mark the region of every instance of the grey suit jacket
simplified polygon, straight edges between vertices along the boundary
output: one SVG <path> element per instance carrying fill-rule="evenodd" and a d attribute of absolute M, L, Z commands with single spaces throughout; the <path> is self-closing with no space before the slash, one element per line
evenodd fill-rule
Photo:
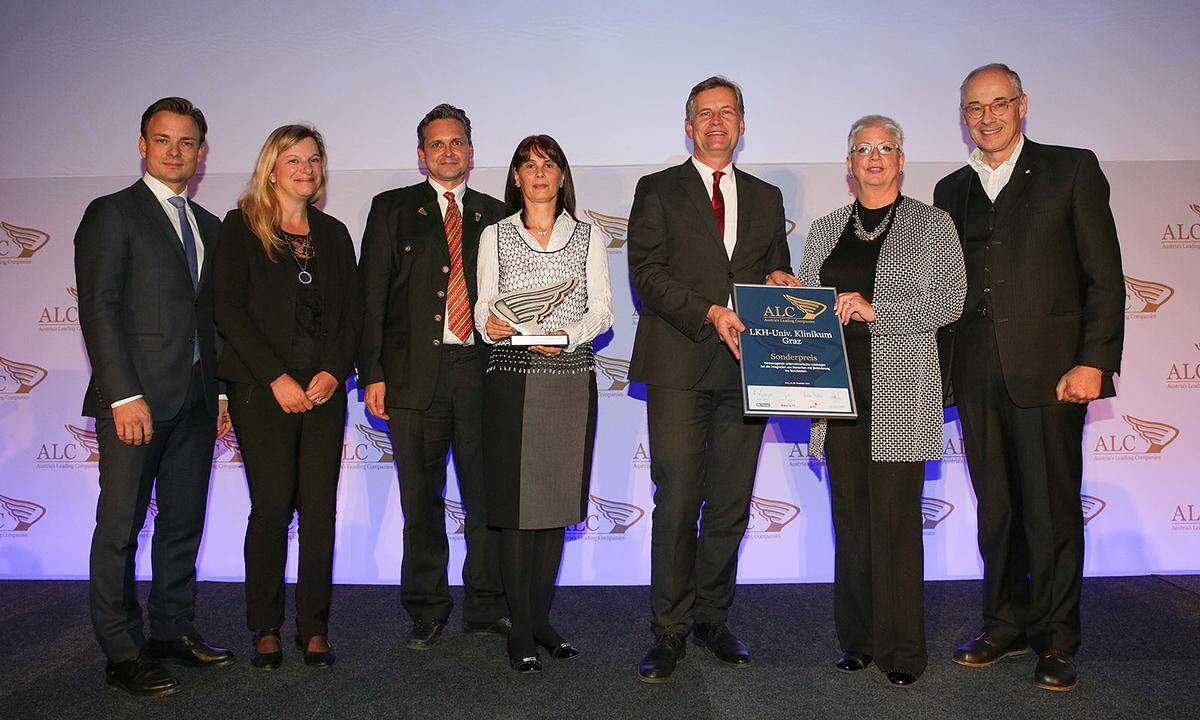
<path fill-rule="evenodd" d="M 961 314 L 967 287 L 963 255 L 955 226 L 948 213 L 905 196 L 898 203 L 892 225 L 884 240 L 876 272 L 873 301 L 876 320 L 869 324 L 871 343 L 871 455 L 873 461 L 900 462 L 941 459 L 943 446 L 943 410 L 941 377 L 935 333 L 941 327 L 957 320 Z M 820 286 L 820 267 L 832 251 L 850 217 L 853 205 L 847 205 L 813 222 L 798 277 L 807 286 Z M 826 420 L 813 421 L 809 452 L 822 458 Z"/>
<path fill-rule="evenodd" d="M 734 167 L 738 204 L 737 241 L 730 259 L 712 211 L 711 202 L 699 174 L 690 160 L 638 180 L 628 230 L 628 258 L 632 285 L 642 305 L 631 361 L 630 379 L 680 390 L 694 387 L 718 351 L 727 353 L 705 315 L 713 305 L 726 306 L 734 283 L 760 283 L 774 270 L 790 268 L 781 190 Z"/>

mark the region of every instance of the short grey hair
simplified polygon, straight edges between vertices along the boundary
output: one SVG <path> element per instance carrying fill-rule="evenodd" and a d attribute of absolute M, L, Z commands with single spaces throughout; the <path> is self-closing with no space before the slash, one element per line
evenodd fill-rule
<path fill-rule="evenodd" d="M 418 147 L 423 147 L 424 143 L 423 132 L 427 125 L 436 120 L 445 119 L 456 120 L 463 126 L 468 144 L 471 145 L 471 123 L 465 112 L 459 108 L 447 103 L 441 103 L 428 112 L 417 125 Z"/>
<path fill-rule="evenodd" d="M 722 76 L 713 76 L 693 86 L 685 104 L 685 120 L 691 120 L 694 108 L 694 99 L 700 93 L 712 89 L 724 87 L 733 91 L 739 116 L 745 117 L 745 109 L 742 91 L 738 84 Z"/>
<path fill-rule="evenodd" d="M 874 128 L 881 128 L 889 132 L 898 144 L 903 148 L 904 140 L 904 133 L 899 124 L 892 118 L 881 115 L 866 115 L 855 121 L 851 127 L 847 139 L 847 152 L 850 153 L 854 145 L 855 136 L 862 130 Z"/>
<path fill-rule="evenodd" d="M 1013 93 L 1016 97 L 1024 94 L 1021 78 L 1018 73 L 1005 64 L 996 62 L 983 65 L 970 71 L 965 78 L 960 86 L 960 104 L 965 98 L 965 90 L 969 83 L 978 75 L 990 71 L 999 71 L 1005 73 L 1008 77 L 1012 85 Z"/>

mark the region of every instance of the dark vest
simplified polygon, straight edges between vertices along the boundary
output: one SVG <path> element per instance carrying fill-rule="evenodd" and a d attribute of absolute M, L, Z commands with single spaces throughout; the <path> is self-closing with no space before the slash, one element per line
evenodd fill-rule
<path fill-rule="evenodd" d="M 986 195 L 978 175 L 973 172 L 970 183 L 964 217 L 962 241 L 968 288 L 964 304 L 963 316 L 968 317 L 983 309 L 989 308 L 988 290 L 990 286 L 989 269 L 989 254 L 995 222 L 996 208 Z"/>

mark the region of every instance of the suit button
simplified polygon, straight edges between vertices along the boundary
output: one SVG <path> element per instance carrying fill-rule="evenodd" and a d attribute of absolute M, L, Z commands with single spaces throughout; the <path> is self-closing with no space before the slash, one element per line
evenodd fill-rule
<path fill-rule="evenodd" d="M 432 342 L 433 346 L 440 346 L 441 342 L 439 339 L 434 339 Z"/>
<path fill-rule="evenodd" d="M 984 293 L 990 293 L 990 288 L 986 287 L 983 290 Z"/>
<path fill-rule="evenodd" d="M 442 266 L 442 268 L 441 269 L 444 274 L 449 272 L 449 267 L 447 266 Z"/>
<path fill-rule="evenodd" d="M 196 343 L 195 342 L 195 338 L 194 336 L 190 336 L 185 340 L 190 344 Z"/>
<path fill-rule="evenodd" d="M 434 320 L 438 322 L 442 321 L 442 317 L 439 313 L 434 315 Z"/>
<path fill-rule="evenodd" d="M 404 251 L 407 252 L 411 252 L 412 248 L 411 245 L 407 245 L 404 247 Z"/>
<path fill-rule="evenodd" d="M 438 290 L 436 294 L 438 298 L 442 298 L 445 296 L 445 292 Z"/>
<path fill-rule="evenodd" d="M 734 277 L 734 273 L 730 272 L 726 275 L 729 279 L 733 279 Z"/>

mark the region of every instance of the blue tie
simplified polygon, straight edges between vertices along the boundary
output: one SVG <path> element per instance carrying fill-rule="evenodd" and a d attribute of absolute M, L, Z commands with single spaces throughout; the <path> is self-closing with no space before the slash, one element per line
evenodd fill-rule
<path fill-rule="evenodd" d="M 168 197 L 168 202 L 175 207 L 177 211 L 186 260 L 191 277 L 194 292 L 198 285 L 198 263 L 196 241 L 186 211 L 186 200 L 180 196 Z M 200 359 L 200 354 L 198 341 L 193 341 L 193 361 L 197 363 Z"/>
<path fill-rule="evenodd" d="M 174 196 L 167 199 L 177 210 L 185 255 L 192 281 L 194 291 L 198 284 L 197 249 L 194 235 L 186 213 L 186 200 L 180 196 Z"/>

